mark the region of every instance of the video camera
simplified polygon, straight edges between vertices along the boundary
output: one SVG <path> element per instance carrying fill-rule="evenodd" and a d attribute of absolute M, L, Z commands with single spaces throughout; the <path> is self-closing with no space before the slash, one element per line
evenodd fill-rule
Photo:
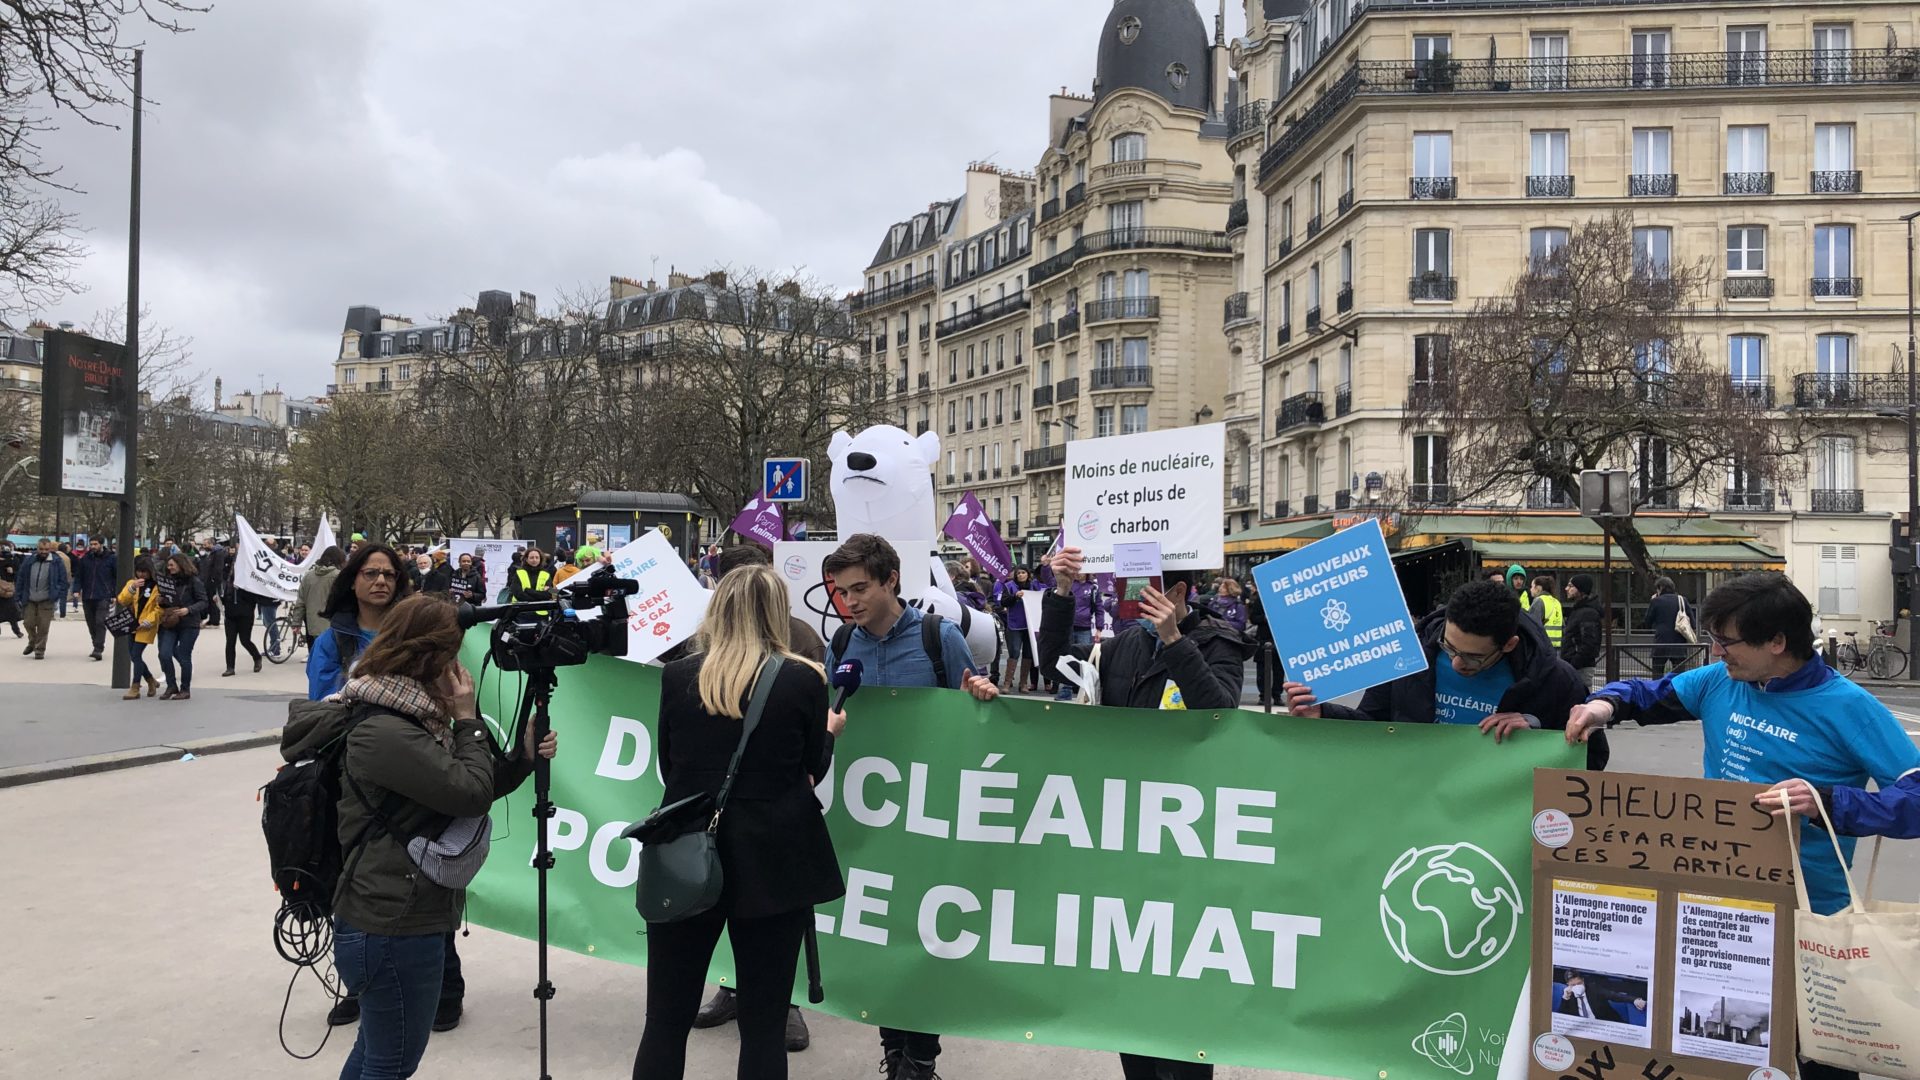
<path fill-rule="evenodd" d="M 611 566 L 601 566 L 582 580 L 569 581 L 565 588 L 555 590 L 555 599 L 483 607 L 461 604 L 458 620 L 463 631 L 481 622 L 494 622 L 489 649 L 493 664 L 506 671 L 543 670 L 582 664 L 594 653 L 618 656 L 626 654 L 628 639 L 628 612 L 625 598 L 638 592 L 638 581 L 617 577 Z M 581 621 L 578 611 L 599 609 L 599 618 Z"/>

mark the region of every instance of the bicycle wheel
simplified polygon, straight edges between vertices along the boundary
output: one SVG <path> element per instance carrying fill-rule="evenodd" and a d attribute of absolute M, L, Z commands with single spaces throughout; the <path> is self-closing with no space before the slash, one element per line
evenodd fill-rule
<path fill-rule="evenodd" d="M 1843 641 L 1836 646 L 1834 661 L 1834 668 L 1844 675 L 1850 675 L 1865 665 L 1857 645 Z"/>
<path fill-rule="evenodd" d="M 1873 678 L 1885 680 L 1896 678 L 1907 669 L 1907 657 L 1904 651 L 1895 645 L 1886 644 L 1875 647 L 1871 650 L 1868 657 L 1868 669 Z"/>
<path fill-rule="evenodd" d="M 290 618 L 277 619 L 277 633 L 273 636 L 265 655 L 269 661 L 277 665 L 283 663 L 291 657 L 296 647 L 296 639 L 298 635 L 298 628 Z"/>

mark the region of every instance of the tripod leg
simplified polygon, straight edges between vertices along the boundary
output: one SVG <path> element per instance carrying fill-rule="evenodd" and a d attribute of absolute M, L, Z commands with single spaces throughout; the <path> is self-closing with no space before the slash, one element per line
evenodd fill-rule
<path fill-rule="evenodd" d="M 824 1000 L 824 992 L 821 981 L 820 964 L 816 925 L 810 912 L 804 940 L 809 989 L 808 996 L 809 1003 L 818 1004 Z"/>

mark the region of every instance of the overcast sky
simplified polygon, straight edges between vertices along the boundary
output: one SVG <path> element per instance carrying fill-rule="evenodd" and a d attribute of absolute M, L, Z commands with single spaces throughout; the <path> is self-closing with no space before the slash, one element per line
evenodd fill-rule
<path fill-rule="evenodd" d="M 847 0 L 715 2 L 436 0 L 295 2 L 220 0 L 193 33 L 148 44 L 142 292 L 160 322 L 194 338 L 194 367 L 223 378 L 227 394 L 262 383 L 309 395 L 328 383 L 346 307 L 364 302 L 426 322 L 493 288 L 550 296 L 580 286 L 604 288 L 608 274 L 665 280 L 669 267 L 698 272 L 720 265 L 802 271 L 840 288 L 853 288 L 888 224 L 960 191 L 962 169 L 973 158 L 1031 170 L 1044 148 L 1048 93 L 1089 88 L 1107 0 Z M 85 194 L 66 198 L 88 228 L 87 290 L 43 314 L 84 322 L 125 295 L 127 134 L 66 122 L 45 148 Z"/>

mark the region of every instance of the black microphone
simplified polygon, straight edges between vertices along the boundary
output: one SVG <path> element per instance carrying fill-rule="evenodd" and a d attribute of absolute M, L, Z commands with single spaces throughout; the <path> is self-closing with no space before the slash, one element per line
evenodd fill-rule
<path fill-rule="evenodd" d="M 830 678 L 830 685 L 840 690 L 833 705 L 833 711 L 844 711 L 845 702 L 860 688 L 863 668 L 863 662 L 855 657 L 843 661 L 836 666 Z"/>

